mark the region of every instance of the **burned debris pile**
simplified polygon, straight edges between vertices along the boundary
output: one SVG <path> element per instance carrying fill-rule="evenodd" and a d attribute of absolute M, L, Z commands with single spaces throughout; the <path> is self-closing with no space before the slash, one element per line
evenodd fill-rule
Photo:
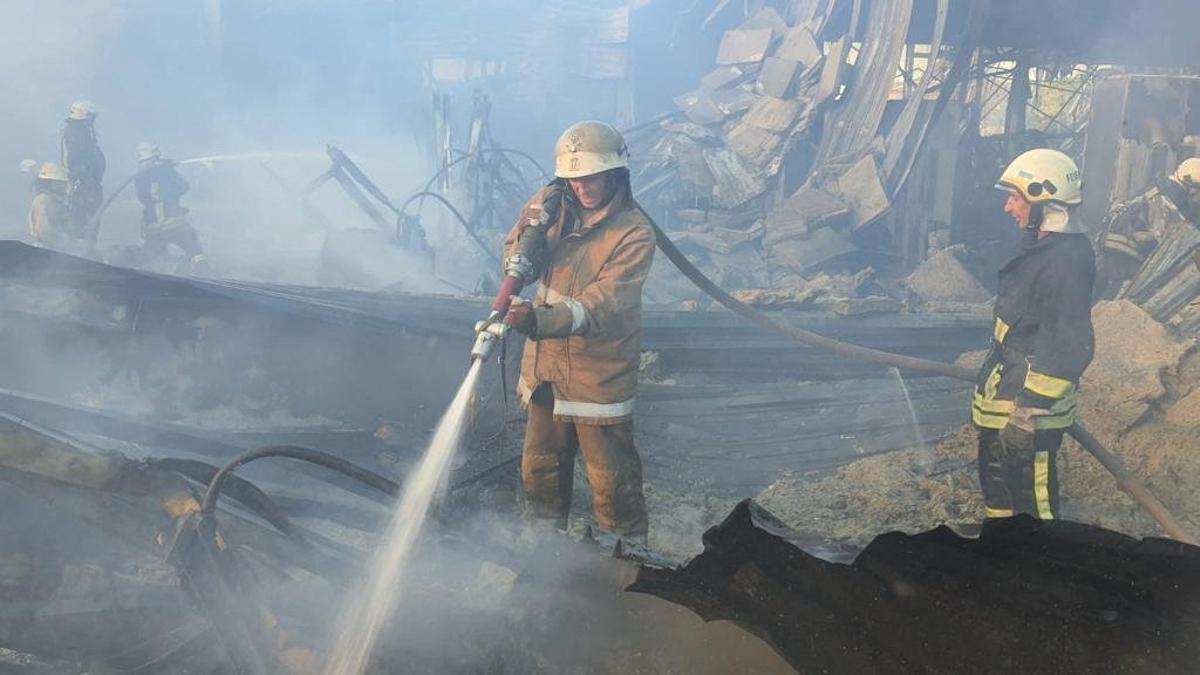
<path fill-rule="evenodd" d="M 917 165 L 917 155 L 944 106 L 931 85 L 939 80 L 942 99 L 949 96 L 961 57 L 971 49 L 942 44 L 947 25 L 944 12 L 934 18 L 934 37 L 921 79 L 895 91 L 895 63 L 902 61 L 913 7 L 907 2 L 872 2 L 864 35 L 834 26 L 830 18 L 850 3 L 796 3 L 790 23 L 768 6 L 722 37 L 714 68 L 692 90 L 676 98 L 677 113 L 630 133 L 639 199 L 661 216 L 674 241 L 721 286 L 748 291 L 740 299 L 767 308 L 807 306 L 845 314 L 899 311 L 924 301 L 986 302 L 990 296 L 968 277 L 958 294 L 903 283 L 903 274 L 924 259 L 928 249 L 947 246 L 946 230 L 930 230 L 931 218 L 916 225 L 892 212 Z M 926 309 L 964 309 L 946 304 Z"/>
<path fill-rule="evenodd" d="M 987 523 L 978 539 L 963 539 L 945 527 L 912 536 L 896 533 L 881 535 L 849 564 L 829 563 L 788 543 L 793 534 L 769 513 L 747 500 L 705 535 L 706 551 L 679 570 L 642 569 L 631 590 L 653 594 L 691 608 L 707 620 L 729 619 L 770 643 L 799 671 L 858 672 L 992 672 L 998 669 L 1043 672 L 1190 672 L 1198 655 L 1192 635 L 1200 614 L 1200 559 L 1195 548 L 1165 540 L 1136 540 L 1086 525 L 1021 517 Z"/>

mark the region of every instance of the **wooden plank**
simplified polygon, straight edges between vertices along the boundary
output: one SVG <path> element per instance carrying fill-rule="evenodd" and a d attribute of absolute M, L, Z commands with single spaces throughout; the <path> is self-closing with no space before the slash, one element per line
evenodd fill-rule
<path fill-rule="evenodd" d="M 840 192 L 850 206 L 852 217 L 852 228 L 857 230 L 872 222 L 889 210 L 890 203 L 882 185 L 874 157 L 868 153 L 838 178 L 837 184 Z"/>
<path fill-rule="evenodd" d="M 724 119 L 725 113 L 718 109 L 712 98 L 712 92 L 704 88 L 700 88 L 674 98 L 674 104 L 694 123 L 704 125 L 718 123 Z"/>
<path fill-rule="evenodd" d="M 756 93 L 775 98 L 785 98 L 789 92 L 801 65 L 798 61 L 775 57 L 768 57 L 764 62 L 756 83 Z"/>
<path fill-rule="evenodd" d="M 743 204 L 766 190 L 766 185 L 761 175 L 745 164 L 738 155 L 725 148 L 711 148 L 703 150 L 704 157 L 713 176 L 715 183 L 713 189 L 713 201 L 720 207 L 729 208 Z"/>
<path fill-rule="evenodd" d="M 746 65 L 727 65 L 716 68 L 700 78 L 700 85 L 712 91 L 725 88 L 745 80 L 754 72 L 754 67 Z"/>
<path fill-rule="evenodd" d="M 795 61 L 808 66 L 816 62 L 823 55 L 810 31 L 804 25 L 798 25 L 791 28 L 781 44 L 774 53 L 776 57 Z"/>
<path fill-rule="evenodd" d="M 776 133 L 785 133 L 792 127 L 804 105 L 803 101 L 781 99 L 768 96 L 761 96 L 751 107 L 747 113 L 744 122 L 760 129 Z"/>
<path fill-rule="evenodd" d="M 717 65 L 749 64 L 761 62 L 765 58 L 773 36 L 772 29 L 735 30 L 727 31 L 724 35 L 718 51 Z"/>
<path fill-rule="evenodd" d="M 747 161 L 750 165 L 760 168 L 768 175 L 773 175 L 778 169 L 777 162 L 779 155 L 778 151 L 783 142 L 783 136 L 757 127 L 743 119 L 728 133 L 726 143 L 728 148 Z"/>

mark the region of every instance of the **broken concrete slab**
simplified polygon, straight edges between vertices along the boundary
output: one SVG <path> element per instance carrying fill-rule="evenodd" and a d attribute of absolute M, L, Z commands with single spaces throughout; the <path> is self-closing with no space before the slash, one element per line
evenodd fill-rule
<path fill-rule="evenodd" d="M 905 304 L 897 299 L 884 296 L 870 296 L 865 298 L 832 298 L 823 304 L 836 314 L 844 316 L 854 316 L 875 313 L 891 313 L 900 312 L 905 309 Z"/>
<path fill-rule="evenodd" d="M 965 246 L 959 245 L 940 250 L 925 261 L 904 280 L 905 286 L 922 300 L 927 302 L 934 301 L 970 303 L 983 303 L 990 299 L 991 293 L 968 271 L 958 256 L 965 251 Z"/>
<path fill-rule="evenodd" d="M 791 28 L 780 45 L 773 54 L 777 57 L 798 62 L 806 66 L 811 65 L 821 58 L 822 53 L 811 32 L 804 25 L 798 25 Z"/>
<path fill-rule="evenodd" d="M 823 190 L 810 186 L 804 186 L 768 215 L 765 224 L 767 232 L 763 242 L 766 247 L 788 239 L 806 235 L 809 231 L 824 226 L 838 226 L 850 213 L 849 207 L 837 197 Z"/>
<path fill-rule="evenodd" d="M 764 59 L 773 38 L 773 31 L 769 28 L 763 29 L 737 30 L 727 31 L 724 35 L 718 51 L 717 64 L 722 65 L 747 64 L 760 62 Z"/>
<path fill-rule="evenodd" d="M 809 287 L 786 289 L 744 289 L 733 292 L 734 297 L 745 304 L 762 309 L 792 309 L 811 305 L 821 294 L 819 290 Z"/>
<path fill-rule="evenodd" d="M 712 197 L 715 204 L 720 207 L 727 208 L 738 206 L 763 193 L 767 188 L 762 176 L 747 165 L 736 153 L 724 148 L 710 148 L 703 150 L 703 156 L 714 179 Z"/>
<path fill-rule="evenodd" d="M 855 231 L 872 222 L 890 209 L 890 202 L 883 188 L 874 155 L 866 154 L 838 178 L 837 187 L 851 208 L 852 217 L 851 226 Z"/>
<path fill-rule="evenodd" d="M 762 234 L 762 210 L 758 208 L 741 208 L 732 210 L 712 209 L 676 209 L 675 214 L 679 220 L 688 224 L 689 229 L 700 231 L 727 229 L 739 232 L 748 237 L 754 238 Z"/>
<path fill-rule="evenodd" d="M 778 263 L 802 274 L 819 266 L 828 263 L 857 250 L 857 247 L 841 234 L 829 227 L 822 227 L 811 232 L 807 238 L 796 238 L 778 242 L 770 248 L 769 253 Z"/>
<path fill-rule="evenodd" d="M 1168 394 L 1165 380 L 1177 372 L 1180 359 L 1196 345 L 1195 340 L 1181 338 L 1136 305 L 1126 300 L 1099 302 L 1093 309 L 1092 318 L 1095 334 L 1095 357 L 1083 376 L 1080 389 L 1082 409 L 1090 427 L 1110 438 L 1129 429 Z"/>
<path fill-rule="evenodd" d="M 777 98 L 782 98 L 786 97 L 801 66 L 800 62 L 788 59 L 775 57 L 768 57 L 763 63 L 756 82 L 756 91 L 762 95 Z"/>

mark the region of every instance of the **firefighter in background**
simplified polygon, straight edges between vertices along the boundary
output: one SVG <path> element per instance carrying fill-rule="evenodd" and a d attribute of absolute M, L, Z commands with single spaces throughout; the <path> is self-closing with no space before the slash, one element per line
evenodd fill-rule
<path fill-rule="evenodd" d="M 1052 519 L 1057 515 L 1058 485 L 1055 459 L 1065 431 L 1075 422 L 1077 382 L 1093 357 L 1094 337 L 1090 314 L 1096 260 L 1088 235 L 1074 208 L 1082 202 L 1080 171 L 1068 156 L 1055 150 L 1035 149 L 1018 156 L 1003 173 L 996 187 L 1009 193 L 1004 208 L 1024 234 L 1020 253 L 1000 270 L 992 346 L 977 379 L 971 419 L 978 430 L 978 471 L 988 518 L 1001 518 L 1024 512 L 1040 519 Z"/>
<path fill-rule="evenodd" d="M 1200 158 L 1190 158 L 1182 161 L 1173 173 L 1156 181 L 1155 185 L 1141 195 L 1116 205 L 1105 217 L 1097 247 L 1101 255 L 1099 271 L 1098 298 L 1109 299 L 1121 296 L 1127 283 L 1132 279 L 1162 241 L 1187 234 L 1200 227 Z"/>
<path fill-rule="evenodd" d="M 172 243 L 180 248 L 188 259 L 178 271 L 184 273 L 198 273 L 207 270 L 207 262 L 197 234 L 187 219 L 188 210 L 181 206 L 181 198 L 189 189 L 189 184 L 178 172 L 173 161 L 162 156 L 158 147 L 154 143 L 142 142 L 135 147 L 139 169 L 135 179 L 135 190 L 142 207 L 143 265 L 162 258 Z"/>
<path fill-rule="evenodd" d="M 527 204 L 505 243 L 506 273 L 540 282 L 533 302 L 514 304 L 504 322 L 530 339 L 525 346 L 518 392 L 529 414 L 521 459 L 526 521 L 536 530 L 567 527 L 576 453 L 581 451 L 592 491 L 595 516 L 600 528 L 645 543 L 648 528 L 640 459 L 634 444 L 632 419 L 640 353 L 642 291 L 655 251 L 655 236 L 647 217 L 631 196 L 627 148 L 620 133 L 608 124 L 588 121 L 568 128 L 555 147 L 555 181 L 538 192 Z M 532 260 L 514 253 L 521 231 L 530 223 L 547 227 L 545 249 Z"/>
<path fill-rule="evenodd" d="M 67 174 L 59 164 L 45 163 L 38 168 L 33 185 L 34 194 L 28 218 L 31 235 L 35 242 L 39 246 L 77 255 L 81 255 L 86 249 L 86 242 L 73 217 L 67 198 L 69 181 Z"/>
<path fill-rule="evenodd" d="M 87 100 L 77 100 L 71 104 L 61 134 L 61 163 L 69 179 L 67 198 L 76 227 L 80 231 L 86 231 L 103 200 L 102 180 L 106 169 L 105 157 L 99 146 L 94 124 L 98 113 L 95 104 Z"/>

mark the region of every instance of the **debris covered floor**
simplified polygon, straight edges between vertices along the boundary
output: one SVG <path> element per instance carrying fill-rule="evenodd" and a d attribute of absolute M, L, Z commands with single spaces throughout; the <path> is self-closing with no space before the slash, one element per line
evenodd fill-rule
<path fill-rule="evenodd" d="M 459 459 L 415 570 L 407 607 L 421 607 L 422 621 L 411 624 L 403 607 L 376 659 L 379 669 L 412 672 L 781 672 L 817 670 L 961 670 L 999 661 L 1037 670 L 1040 657 L 1057 668 L 1088 669 L 1108 659 L 1134 671 L 1183 672 L 1196 656 L 1181 635 L 1196 624 L 1195 549 L 1064 523 L 1045 526 L 1024 522 L 965 541 L 935 525 L 978 522 L 978 508 L 961 384 L 841 363 L 758 335 L 720 312 L 649 311 L 639 442 L 646 460 L 652 531 L 650 551 L 587 541 L 587 493 L 580 493 L 573 538 L 522 539 L 515 522 L 519 413 L 501 396 L 495 367 L 482 386 L 472 438 Z M 216 467 L 247 448 L 284 444 L 326 448 L 401 484 L 463 366 L 461 324 L 480 311 L 479 302 L 159 278 L 5 242 L 0 291 L 41 288 L 43 302 L 10 305 L 2 339 L 58 346 L 57 367 L 76 379 L 39 380 L 37 363 L 6 363 L 13 388 L 0 392 L 4 454 L 0 496 L 8 513 L 0 585 L 9 596 L 0 656 L 32 672 L 218 672 L 234 657 L 220 621 L 242 621 L 265 662 L 293 672 L 314 672 L 329 638 L 334 612 L 386 519 L 390 497 L 321 469 L 279 459 L 254 463 L 238 473 L 250 482 L 222 497 L 216 517 L 246 603 L 232 619 L 214 620 L 212 596 L 176 538 Z M 1096 428 L 1192 527 L 1198 506 L 1180 486 L 1191 483 L 1185 443 L 1169 454 L 1152 451 L 1151 438 L 1186 433 L 1197 367 L 1190 343 L 1173 337 L 1131 303 L 1115 302 L 1097 308 L 1099 341 L 1138 339 L 1141 351 L 1107 349 L 1086 390 L 1119 394 L 1122 413 Z M 856 342 L 947 360 L 986 341 L 987 321 L 962 316 L 876 315 L 838 318 L 809 314 L 806 324 Z M 1063 466 L 1069 516 L 1142 537 L 1156 532 L 1086 456 L 1071 450 Z M 322 341 L 316 359 L 268 348 L 284 334 Z M 1033 635 L 1058 636 L 1039 647 L 1007 655 L 1005 646 Z M 902 450 L 950 434 L 933 448 Z M 1112 584 L 1137 569 L 1135 585 Z M 751 343 L 759 370 L 746 371 Z M 396 404 L 394 391 L 408 391 L 413 400 Z M 422 387 L 401 386 L 419 370 Z M 830 424 L 830 410 L 854 424 Z M 779 373 L 809 372 L 803 383 Z M 1054 566 L 1029 562 L 1053 554 Z"/>

